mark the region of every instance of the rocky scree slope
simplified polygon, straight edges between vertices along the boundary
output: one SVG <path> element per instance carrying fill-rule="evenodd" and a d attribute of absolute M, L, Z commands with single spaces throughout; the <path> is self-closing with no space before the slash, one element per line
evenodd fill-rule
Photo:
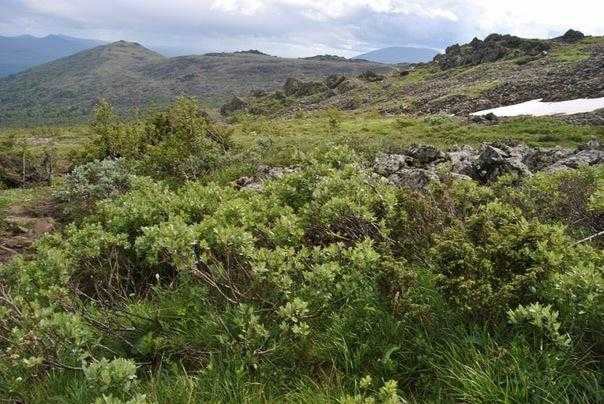
<path fill-rule="evenodd" d="M 280 115 L 293 114 L 297 111 L 323 109 L 331 106 L 344 110 L 378 110 L 384 114 L 431 114 L 442 113 L 463 115 L 480 110 L 542 98 L 546 101 L 559 101 L 577 98 L 589 98 L 604 97 L 604 37 L 586 37 L 582 33 L 571 30 L 561 37 L 545 40 L 527 39 L 506 35 L 493 34 L 483 40 L 475 39 L 468 44 L 450 46 L 444 54 L 436 56 L 431 63 L 414 65 L 381 75 L 376 72 L 374 79 L 367 79 L 368 75 L 347 78 L 346 84 L 337 91 L 325 90 L 319 93 L 296 95 L 281 103 L 278 109 L 272 108 L 267 112 Z M 269 94 L 263 99 L 254 99 L 250 102 L 252 111 L 263 110 L 253 105 L 276 104 L 266 101 L 281 94 Z"/>

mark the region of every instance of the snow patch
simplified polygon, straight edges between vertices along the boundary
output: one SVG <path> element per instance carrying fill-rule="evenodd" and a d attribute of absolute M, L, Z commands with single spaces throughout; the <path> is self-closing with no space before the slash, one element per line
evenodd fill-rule
<path fill-rule="evenodd" d="M 566 115 L 592 112 L 596 110 L 604 108 L 604 97 L 589 99 L 585 98 L 558 102 L 542 102 L 542 99 L 533 100 L 518 104 L 480 111 L 470 114 L 476 116 L 482 116 L 491 113 L 500 117 L 510 117 L 526 115 L 535 116 L 543 116 L 563 114 Z"/>

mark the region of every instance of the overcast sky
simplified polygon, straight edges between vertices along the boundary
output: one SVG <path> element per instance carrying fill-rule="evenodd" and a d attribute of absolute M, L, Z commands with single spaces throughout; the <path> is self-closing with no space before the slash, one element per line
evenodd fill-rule
<path fill-rule="evenodd" d="M 470 41 L 474 36 L 483 37 L 492 32 L 509 33 L 527 37 L 551 37 L 559 35 L 569 28 L 579 29 L 587 34 L 604 35 L 604 0 L 370 0 L 0 0 L 0 35 L 30 34 L 34 35 L 61 34 L 110 41 L 122 39 L 141 42 L 145 45 L 158 47 L 169 46 L 195 51 L 225 51 L 255 48 L 278 56 L 305 56 L 328 53 L 351 56 L 373 49 L 389 46 L 422 46 L 441 49 L 452 43 Z"/>

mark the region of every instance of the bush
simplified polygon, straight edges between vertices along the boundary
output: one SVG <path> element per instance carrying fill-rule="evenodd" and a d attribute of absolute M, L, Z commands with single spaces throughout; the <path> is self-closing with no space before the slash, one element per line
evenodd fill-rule
<path fill-rule="evenodd" d="M 298 401 L 386 402 L 455 400 L 473 402 L 536 401 L 566 402 L 597 401 L 602 378 L 596 363 L 602 347 L 603 254 L 586 243 L 574 243 L 557 219 L 545 224 L 523 201 L 532 200 L 521 193 L 507 199 L 503 182 L 495 188 L 464 182 L 446 182 L 420 192 L 399 189 L 370 174 L 350 148 L 331 147 L 328 151 L 304 158 L 299 171 L 268 182 L 261 191 L 240 190 L 212 183 L 159 181 L 138 175 L 128 179 L 121 159 L 95 162 L 76 170 L 63 185 L 64 198 L 86 207 L 93 200 L 95 208 L 57 234 L 40 239 L 31 258 L 21 258 L 0 267 L 0 395 L 34 403 L 41 396 L 76 402 L 151 402 L 260 401 Z M 160 143 L 189 124 L 169 119 L 153 125 Z"/>
<path fill-rule="evenodd" d="M 168 108 L 131 122 L 122 121 L 114 114 L 110 105 L 104 102 L 97 107 L 95 118 L 91 124 L 95 137 L 95 142 L 98 159 L 123 157 L 139 162 L 139 172 L 154 177 L 182 181 L 189 179 L 196 179 L 216 169 L 224 160 L 231 146 L 230 132 L 226 129 L 210 122 L 206 115 L 200 110 L 199 102 L 192 98 L 181 98 Z"/>
<path fill-rule="evenodd" d="M 532 339 L 535 346 L 542 347 L 544 343 L 552 343 L 558 347 L 563 348 L 571 344 L 570 338 L 566 335 L 562 335 L 559 330 L 561 325 L 558 321 L 558 312 L 553 311 L 551 306 L 543 306 L 537 302 L 527 306 L 520 305 L 516 309 L 508 311 L 508 318 L 511 325 L 517 328 L 522 328 L 525 334 Z"/>
<path fill-rule="evenodd" d="M 443 276 L 439 286 L 450 301 L 460 310 L 470 317 L 491 320 L 500 318 L 506 311 L 519 305 L 534 302 L 537 297 L 536 293 L 543 281 L 553 274 L 570 270 L 577 261 L 577 257 L 562 227 L 542 224 L 534 220 L 528 221 L 518 208 L 496 202 L 492 202 L 480 208 L 478 212 L 470 216 L 465 223 L 455 226 L 436 237 L 433 253 L 436 270 Z"/>
<path fill-rule="evenodd" d="M 114 359 L 110 361 L 104 358 L 98 361 L 93 362 L 84 368 L 84 374 L 87 380 L 94 388 L 103 393 L 109 392 L 115 394 L 122 395 L 132 390 L 137 381 L 136 372 L 137 368 L 134 362 L 121 358 Z"/>
<path fill-rule="evenodd" d="M 598 203 L 597 197 L 601 194 L 602 184 L 604 180 L 604 168 L 597 167 L 586 167 L 579 170 L 565 170 L 552 173 L 541 172 L 531 177 L 524 179 L 521 185 L 516 188 L 504 185 L 508 179 L 502 177 L 495 186 L 496 192 L 502 199 L 520 207 L 527 216 L 539 218 L 543 222 L 558 222 L 567 225 L 572 232 L 580 235 L 586 232 L 590 235 L 601 230 L 604 223 L 604 203 Z"/>
<path fill-rule="evenodd" d="M 97 202 L 103 199 L 114 198 L 121 194 L 127 192 L 130 188 L 133 177 L 128 166 L 123 159 L 113 160 L 108 159 L 100 161 L 94 161 L 77 167 L 69 174 L 64 177 L 64 181 L 56 191 L 54 195 L 64 206 L 65 213 L 82 215 L 91 212 Z"/>

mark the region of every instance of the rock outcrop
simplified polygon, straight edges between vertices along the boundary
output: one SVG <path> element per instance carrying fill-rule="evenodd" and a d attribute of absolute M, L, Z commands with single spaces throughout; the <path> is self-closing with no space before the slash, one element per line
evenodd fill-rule
<path fill-rule="evenodd" d="M 285 83 L 283 87 L 283 91 L 286 96 L 293 96 L 302 97 L 324 92 L 330 89 L 325 83 L 321 82 L 310 81 L 306 82 L 295 78 L 288 78 Z"/>
<path fill-rule="evenodd" d="M 225 116 L 232 114 L 236 112 L 245 110 L 248 106 L 248 103 L 244 101 L 240 98 L 234 95 L 231 100 L 225 104 L 220 108 L 220 113 Z"/>
<path fill-rule="evenodd" d="M 554 39 L 555 40 L 561 42 L 570 43 L 574 43 L 579 41 L 586 37 L 585 36 L 582 32 L 571 29 L 570 29 L 563 35 L 559 37 Z"/>
<path fill-rule="evenodd" d="M 536 56 L 548 51 L 551 47 L 548 41 L 532 39 L 526 39 L 510 35 L 491 34 L 483 40 L 475 38 L 468 44 L 462 45 L 456 44 L 451 46 L 446 49 L 445 54 L 437 55 L 433 61 L 444 69 L 448 69 L 463 66 L 468 66 L 477 65 L 485 63 L 494 62 L 508 56 Z"/>
<path fill-rule="evenodd" d="M 371 168 L 375 176 L 384 178 L 394 185 L 419 190 L 424 188 L 431 183 L 447 179 L 453 179 L 475 181 L 484 184 L 492 182 L 504 174 L 511 174 L 520 178 L 530 176 L 537 171 L 550 171 L 567 170 L 604 163 L 604 148 L 597 140 L 593 140 L 574 150 L 559 148 L 544 149 L 532 148 L 522 144 L 486 143 L 477 148 L 466 146 L 444 152 L 432 146 L 419 145 L 411 146 L 401 154 L 381 154 L 374 159 Z M 276 167 L 260 166 L 254 176 L 242 177 L 232 183 L 237 188 L 261 191 L 267 181 L 300 171 L 300 166 Z"/>
<path fill-rule="evenodd" d="M 388 179 L 392 184 L 418 189 L 425 187 L 430 181 L 439 181 L 439 176 L 472 180 L 482 183 L 488 183 L 507 173 L 520 177 L 529 176 L 538 171 L 550 171 L 571 169 L 604 163 L 604 149 L 596 139 L 574 150 L 560 148 L 544 149 L 535 149 L 522 144 L 509 145 L 500 143 L 484 144 L 479 148 L 465 147 L 452 150 L 445 153 L 430 146 L 413 146 L 401 154 L 383 154 L 375 158 L 372 167 L 374 172 Z"/>

